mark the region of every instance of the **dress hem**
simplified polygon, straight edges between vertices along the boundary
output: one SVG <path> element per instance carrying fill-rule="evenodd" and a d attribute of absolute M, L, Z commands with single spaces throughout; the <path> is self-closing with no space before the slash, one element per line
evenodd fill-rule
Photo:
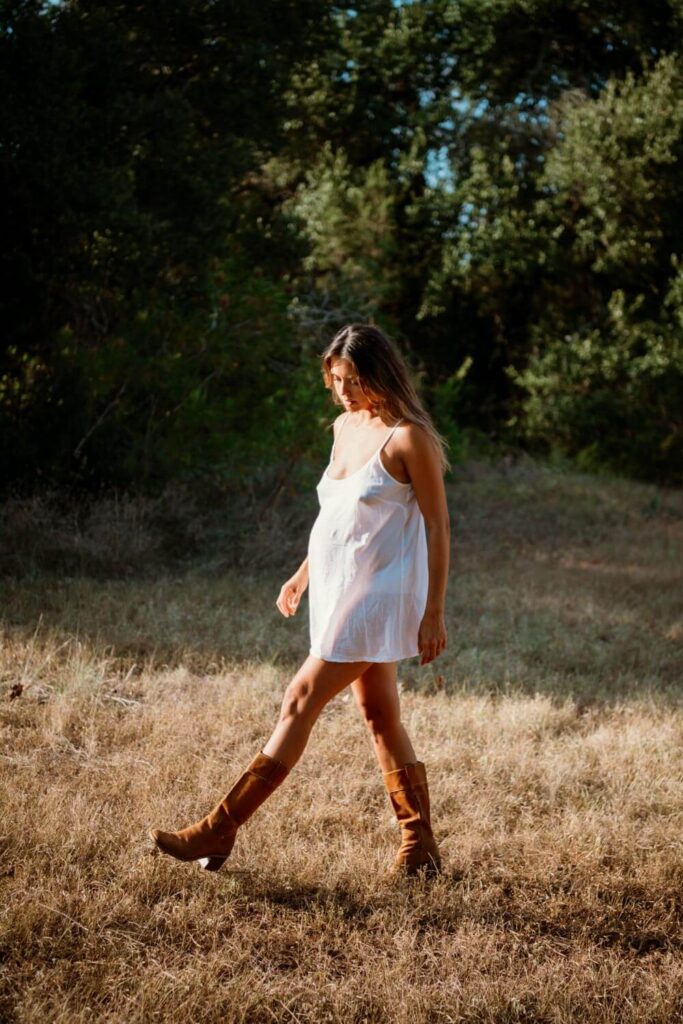
<path fill-rule="evenodd" d="M 334 658 L 320 654 L 309 648 L 309 653 L 321 660 L 334 663 L 347 664 L 355 662 L 385 663 L 404 660 L 419 656 L 421 652 L 417 651 L 413 654 L 406 654 L 390 657 L 380 657 L 382 658 L 372 657 L 358 656 L 351 658 Z"/>

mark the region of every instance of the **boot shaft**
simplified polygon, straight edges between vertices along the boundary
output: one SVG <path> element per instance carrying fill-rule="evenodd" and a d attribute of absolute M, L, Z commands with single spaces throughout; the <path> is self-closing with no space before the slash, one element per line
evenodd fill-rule
<path fill-rule="evenodd" d="M 209 816 L 210 823 L 218 828 L 226 816 L 237 826 L 244 824 L 260 806 L 284 780 L 291 770 L 281 762 L 259 751 L 227 795 L 214 809 Z"/>
<path fill-rule="evenodd" d="M 426 775 L 426 769 L 423 762 L 409 763 L 398 769 L 383 773 L 385 786 L 398 821 L 404 825 L 416 822 L 422 822 L 431 833 L 430 806 L 429 792 Z"/>
<path fill-rule="evenodd" d="M 383 773 L 386 789 L 401 829 L 401 845 L 389 874 L 404 873 L 412 874 L 424 868 L 431 874 L 441 872 L 441 858 L 431 825 L 429 793 L 424 762 L 412 762 L 398 769 Z"/>

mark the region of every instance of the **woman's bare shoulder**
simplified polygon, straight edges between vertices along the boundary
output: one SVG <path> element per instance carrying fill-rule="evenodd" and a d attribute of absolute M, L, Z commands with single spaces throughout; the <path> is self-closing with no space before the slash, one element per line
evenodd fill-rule
<path fill-rule="evenodd" d="M 438 449 L 434 438 L 422 424 L 412 421 L 404 421 L 396 431 L 397 442 L 395 449 L 411 470 L 417 463 L 423 462 L 428 463 L 438 459 Z"/>
<path fill-rule="evenodd" d="M 411 420 L 405 420 L 397 428 L 396 433 L 400 438 L 404 446 L 418 449 L 420 451 L 425 451 L 429 446 L 433 446 L 433 441 L 427 429 L 421 424 Z"/>

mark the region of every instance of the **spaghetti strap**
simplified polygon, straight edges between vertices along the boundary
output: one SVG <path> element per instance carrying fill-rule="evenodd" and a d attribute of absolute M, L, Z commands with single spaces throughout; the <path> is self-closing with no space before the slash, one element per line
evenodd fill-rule
<path fill-rule="evenodd" d="M 378 456 L 382 450 L 397 428 L 403 420 L 400 418 L 393 427 L 382 443 L 379 448 L 377 452 Z"/>
<path fill-rule="evenodd" d="M 337 439 L 343 429 L 349 414 L 348 410 L 345 414 L 341 424 L 339 430 L 337 437 L 333 439 L 333 443 L 331 452 L 330 457 L 330 462 L 332 462 L 334 458 L 335 448 Z"/>
<path fill-rule="evenodd" d="M 403 418 L 399 418 L 399 419 L 390 430 L 389 432 L 375 453 L 375 456 L 378 456 L 399 425 L 403 422 Z M 347 412 L 343 419 L 336 438 L 333 441 L 330 457 L 330 463 L 332 463 L 334 459 L 335 449 L 337 441 L 340 436 L 350 412 Z"/>

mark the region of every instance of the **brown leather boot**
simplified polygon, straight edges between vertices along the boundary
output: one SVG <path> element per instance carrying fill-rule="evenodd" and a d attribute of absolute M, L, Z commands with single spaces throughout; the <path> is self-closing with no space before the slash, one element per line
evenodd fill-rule
<path fill-rule="evenodd" d="M 220 868 L 232 851 L 238 827 L 248 819 L 286 777 L 290 769 L 281 762 L 260 751 L 256 756 L 225 798 L 203 819 L 178 832 L 167 832 L 155 829 L 148 833 L 161 851 L 183 861 L 200 860 L 202 868 L 214 871 Z"/>
<path fill-rule="evenodd" d="M 395 770 L 383 773 L 385 785 L 402 832 L 402 843 L 388 875 L 413 874 L 424 867 L 426 874 L 433 875 L 441 871 L 441 857 L 432 831 L 430 819 L 430 804 L 425 765 L 420 760 Z"/>

